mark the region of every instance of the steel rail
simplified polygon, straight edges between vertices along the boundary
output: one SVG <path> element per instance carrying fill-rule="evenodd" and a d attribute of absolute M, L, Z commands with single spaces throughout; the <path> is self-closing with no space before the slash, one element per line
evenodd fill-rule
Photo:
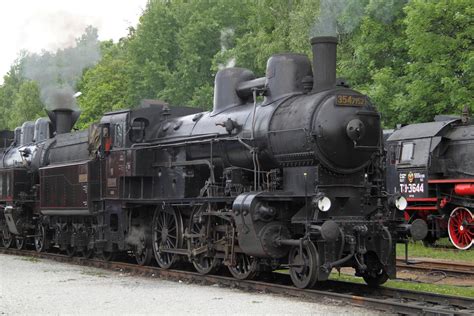
<path fill-rule="evenodd" d="M 470 298 L 452 296 L 383 287 L 372 289 L 362 284 L 336 281 L 327 281 L 317 289 L 299 289 L 292 286 L 288 275 L 276 274 L 268 275 L 272 283 L 267 280 L 252 281 L 248 280 L 239 280 L 231 277 L 219 275 L 201 275 L 195 272 L 180 270 L 165 270 L 157 267 L 147 266 L 141 266 L 124 262 L 98 260 L 74 257 L 53 253 L 39 253 L 32 251 L 0 248 L 0 254 L 5 254 L 36 257 L 61 262 L 104 269 L 169 280 L 201 284 L 205 285 L 216 284 L 225 287 L 237 288 L 246 291 L 256 291 L 279 295 L 290 296 L 323 303 L 330 301 L 349 303 L 355 306 L 376 309 L 382 311 L 410 315 L 474 315 L 474 299 Z"/>
<path fill-rule="evenodd" d="M 408 270 L 430 272 L 442 272 L 448 275 L 465 276 L 474 276 L 474 265 L 470 264 L 457 263 L 453 263 L 437 261 L 419 259 L 413 260 L 409 260 L 408 263 L 403 259 L 396 259 L 397 269 L 403 269 Z"/>

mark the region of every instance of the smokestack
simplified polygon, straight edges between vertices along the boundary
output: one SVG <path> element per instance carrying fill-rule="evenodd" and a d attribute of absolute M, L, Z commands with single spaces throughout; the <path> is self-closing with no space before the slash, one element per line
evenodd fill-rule
<path fill-rule="evenodd" d="M 312 46 L 313 60 L 313 92 L 318 92 L 334 88 L 336 84 L 336 61 L 337 41 L 337 37 L 327 36 L 322 36 L 320 37 L 315 37 L 310 40 Z"/>
<path fill-rule="evenodd" d="M 50 111 L 46 111 L 51 121 L 53 126 L 53 130 L 58 134 L 69 133 L 73 127 L 80 115 L 80 111 L 75 111 L 71 109 L 65 108 L 60 108 Z"/>

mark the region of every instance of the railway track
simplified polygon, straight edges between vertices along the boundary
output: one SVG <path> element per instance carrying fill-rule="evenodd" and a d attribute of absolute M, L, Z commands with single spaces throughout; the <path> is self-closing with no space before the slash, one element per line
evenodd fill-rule
<path fill-rule="evenodd" d="M 361 284 L 335 281 L 327 281 L 317 289 L 299 289 L 292 286 L 289 276 L 281 274 L 269 274 L 256 281 L 240 280 L 220 275 L 201 275 L 195 272 L 180 270 L 164 270 L 156 267 L 146 266 L 141 266 L 124 262 L 113 262 L 75 257 L 69 257 L 64 255 L 52 253 L 38 253 L 34 251 L 22 251 L 0 248 L 0 253 L 35 257 L 116 271 L 177 281 L 202 284 L 217 284 L 221 286 L 241 289 L 247 291 L 256 291 L 280 295 L 291 296 L 314 301 L 347 303 L 357 306 L 388 312 L 403 314 L 444 315 L 474 315 L 474 299 L 450 296 L 406 290 L 393 289 L 384 287 L 373 289 Z"/>
<path fill-rule="evenodd" d="M 397 259 L 396 263 L 398 269 L 402 269 L 411 271 L 432 272 L 442 272 L 447 275 L 460 276 L 467 276 L 474 277 L 474 265 L 470 264 L 454 263 L 443 262 L 431 260 L 423 260 L 419 259 L 415 260 L 408 260 L 408 264 L 404 259 Z"/>

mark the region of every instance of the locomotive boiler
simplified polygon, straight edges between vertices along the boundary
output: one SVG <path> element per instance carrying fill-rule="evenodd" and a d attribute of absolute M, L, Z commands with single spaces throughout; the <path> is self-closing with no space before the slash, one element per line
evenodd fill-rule
<path fill-rule="evenodd" d="M 430 229 L 424 241 L 425 245 L 433 245 L 440 237 L 448 237 L 455 247 L 462 250 L 470 249 L 474 242 L 474 147 L 474 125 L 466 107 L 462 117 L 444 116 L 439 116 L 432 122 L 407 125 L 394 131 L 387 140 L 388 162 L 387 182 L 389 191 L 403 193 L 409 202 L 405 212 L 407 221 L 412 221 L 417 219 L 425 221 Z"/>
<path fill-rule="evenodd" d="M 242 279 L 254 277 L 259 271 L 268 271 L 286 266 L 295 285 L 302 288 L 313 286 L 316 282 L 327 280 L 332 268 L 351 267 L 371 285 L 378 285 L 395 276 L 395 243 L 410 234 L 423 239 L 426 227 L 419 220 L 410 225 L 403 223 L 404 198 L 398 194 L 389 197 L 385 192 L 384 165 L 380 116 L 368 97 L 348 87 L 343 80 L 336 80 L 336 37 L 318 37 L 311 40 L 313 51 L 313 69 L 307 56 L 291 53 L 274 55 L 268 60 L 265 78 L 256 78 L 249 69 L 229 68 L 221 70 L 216 74 L 213 111 L 202 112 L 195 108 L 172 107 L 160 102 L 149 102 L 138 108 L 105 114 L 99 123 L 84 131 L 70 133 L 76 113 L 64 109 L 51 113 L 52 134 L 43 141 L 34 139 L 31 145 L 12 146 L 8 149 L 22 160 L 16 165 L 4 165 L 2 172 L 23 169 L 30 178 L 28 188 L 18 190 L 18 196 L 30 196 L 29 201 L 1 199 L 8 232 L 15 234 L 17 240 L 33 238 L 38 252 L 55 245 L 71 255 L 79 252 L 88 257 L 94 252 L 109 260 L 117 252 L 131 251 L 139 264 L 149 264 L 153 256 L 161 268 L 171 268 L 177 261 L 189 260 L 200 274 L 211 273 L 225 265 L 234 277 Z"/>

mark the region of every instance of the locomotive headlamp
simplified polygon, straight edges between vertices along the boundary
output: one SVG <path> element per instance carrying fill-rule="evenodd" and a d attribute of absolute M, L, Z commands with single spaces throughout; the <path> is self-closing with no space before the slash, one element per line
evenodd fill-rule
<path fill-rule="evenodd" d="M 408 205 L 408 203 L 407 199 L 403 196 L 399 196 L 395 198 L 394 203 L 394 204 L 397 209 L 402 211 L 405 210 Z"/>
<path fill-rule="evenodd" d="M 313 198 L 313 205 L 316 206 L 319 210 L 323 212 L 327 212 L 331 207 L 331 200 L 326 196 L 322 194 L 319 194 Z"/>

